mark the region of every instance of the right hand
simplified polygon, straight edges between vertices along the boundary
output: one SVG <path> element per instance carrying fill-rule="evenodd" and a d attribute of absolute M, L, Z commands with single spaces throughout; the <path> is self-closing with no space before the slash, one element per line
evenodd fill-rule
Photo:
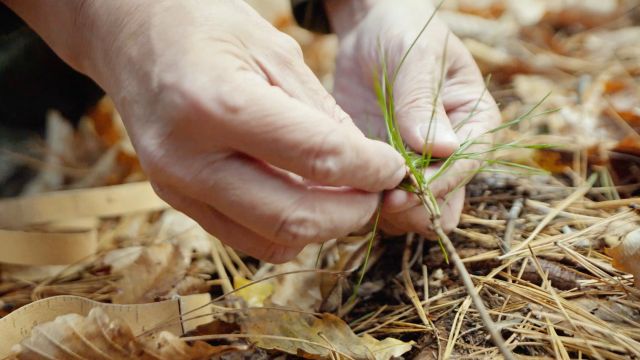
<path fill-rule="evenodd" d="M 394 188 L 405 175 L 403 159 L 387 144 L 366 138 L 339 107 L 304 63 L 300 47 L 291 38 L 275 29 L 242 1 L 209 1 L 112 0 L 87 2 L 81 16 L 87 24 L 86 54 L 75 66 L 97 80 L 114 100 L 140 157 L 141 162 L 157 193 L 170 204 L 195 219 L 208 231 L 232 247 L 266 261 L 279 262 L 291 259 L 307 244 L 345 235 L 365 225 L 375 211 L 382 190 Z"/>

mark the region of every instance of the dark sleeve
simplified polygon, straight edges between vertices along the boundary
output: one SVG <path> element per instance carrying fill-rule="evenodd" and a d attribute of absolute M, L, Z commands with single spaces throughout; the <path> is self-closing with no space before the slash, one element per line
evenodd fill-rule
<path fill-rule="evenodd" d="M 3 4 L 0 2 L 0 36 L 7 34 L 15 30 L 25 26 L 23 21 Z"/>
<path fill-rule="evenodd" d="M 43 128 L 46 112 L 50 109 L 57 109 L 66 117 L 75 121 L 102 96 L 103 92 L 93 81 L 69 67 L 48 47 L 44 41 L 21 21 L 10 9 L 0 3 L 0 125 L 15 128 L 29 129 L 38 131 Z"/>
<path fill-rule="evenodd" d="M 327 14 L 322 0 L 291 0 L 293 14 L 298 24 L 302 27 L 308 30 L 321 33 L 331 33 L 331 30 Z"/>

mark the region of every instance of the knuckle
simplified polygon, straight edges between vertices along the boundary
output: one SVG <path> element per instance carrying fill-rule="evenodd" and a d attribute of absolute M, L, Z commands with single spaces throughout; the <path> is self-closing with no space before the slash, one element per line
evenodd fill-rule
<path fill-rule="evenodd" d="M 176 119 L 188 118 L 192 109 L 195 109 L 199 102 L 197 99 L 197 91 L 193 87 L 188 78 L 176 76 L 175 77 L 161 78 L 158 86 L 157 103 L 159 106 L 159 112 L 162 112 L 167 118 Z"/>
<path fill-rule="evenodd" d="M 196 87 L 185 83 L 185 80 L 177 80 L 169 83 L 165 82 L 158 94 L 154 114 L 163 120 L 155 124 L 152 128 L 153 131 L 147 131 L 146 137 L 149 141 L 154 143 L 152 149 L 153 152 L 163 148 L 162 144 L 178 139 L 190 133 L 193 129 L 197 129 L 203 125 L 202 119 L 211 117 L 210 107 L 206 98 Z"/>
<path fill-rule="evenodd" d="M 270 48 L 271 51 L 277 61 L 279 67 L 289 70 L 294 69 L 299 69 L 304 63 L 304 58 L 302 50 L 299 44 L 291 37 L 285 34 L 278 35 L 273 43 L 275 45 Z"/>
<path fill-rule="evenodd" d="M 321 137 L 314 145 L 310 151 L 309 162 L 310 167 L 309 172 L 311 178 L 331 184 L 338 180 L 342 172 L 343 163 L 348 154 L 344 147 L 344 143 L 336 131 L 332 131 Z"/>
<path fill-rule="evenodd" d="M 303 52 L 301 47 L 299 43 L 295 39 L 290 36 L 286 34 L 282 33 L 279 37 L 279 44 L 282 50 L 283 50 L 288 54 L 293 55 L 297 59 L 303 59 Z"/>
<path fill-rule="evenodd" d="M 303 210 L 298 206 L 292 211 L 285 214 L 279 222 L 275 234 L 275 238 L 281 241 L 286 242 L 292 246 L 299 245 L 304 245 L 318 239 L 321 229 L 321 225 L 319 219 L 313 211 Z"/>
<path fill-rule="evenodd" d="M 249 105 L 246 94 L 246 84 L 242 85 L 242 81 L 224 74 L 212 75 L 212 81 L 216 84 L 215 88 L 207 88 L 200 79 L 195 79 L 191 76 L 185 76 L 178 79 L 163 82 L 161 91 L 158 97 L 161 111 L 164 117 L 175 120 L 176 126 L 183 127 L 186 122 L 197 122 L 203 118 L 224 119 L 234 116 Z"/>
<path fill-rule="evenodd" d="M 243 91 L 243 86 L 235 81 L 226 81 L 220 83 L 213 98 L 212 106 L 212 110 L 215 116 L 219 118 L 232 118 L 251 105 L 246 95 L 246 91 Z"/>
<path fill-rule="evenodd" d="M 347 113 L 339 106 L 333 96 L 329 92 L 325 92 L 319 96 L 322 100 L 323 110 L 330 115 L 332 119 L 336 120 L 339 124 L 346 123 L 352 123 L 351 119 Z"/>

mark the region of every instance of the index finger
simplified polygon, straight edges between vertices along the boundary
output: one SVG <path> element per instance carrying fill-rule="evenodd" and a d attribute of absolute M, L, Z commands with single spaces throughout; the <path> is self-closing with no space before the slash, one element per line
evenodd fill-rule
<path fill-rule="evenodd" d="M 217 123 L 222 124 L 222 129 L 214 129 L 216 133 L 224 134 L 223 144 L 236 150 L 324 185 L 337 186 L 348 186 L 362 190 L 376 192 L 395 187 L 404 178 L 404 160 L 392 147 L 385 143 L 366 138 L 348 118 L 338 121 L 313 107 L 291 97 L 278 87 L 269 85 L 265 80 L 250 73 L 239 81 L 235 81 L 211 109 L 212 114 L 223 119 Z"/>

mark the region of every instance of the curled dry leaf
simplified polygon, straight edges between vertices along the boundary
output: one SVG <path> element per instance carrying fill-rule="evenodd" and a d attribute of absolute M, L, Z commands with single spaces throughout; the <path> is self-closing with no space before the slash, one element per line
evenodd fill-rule
<path fill-rule="evenodd" d="M 304 272 L 286 276 L 278 276 L 270 282 L 273 284 L 273 293 L 270 299 L 271 302 L 277 305 L 282 306 L 294 307 L 301 310 L 310 311 L 316 310 L 316 306 L 322 301 L 319 286 L 321 274 L 313 272 Z M 254 277 L 254 279 L 259 279 L 278 274 L 283 274 L 300 270 L 314 269 L 317 256 L 320 251 L 320 244 L 310 244 L 305 247 L 295 259 L 286 263 L 273 266 L 269 265 L 269 269 Z"/>
<path fill-rule="evenodd" d="M 211 253 L 211 237 L 199 224 L 185 214 L 173 209 L 167 209 L 162 214 L 156 223 L 157 231 L 156 238 L 165 240 L 180 247 L 183 252 L 191 254 L 198 257 L 209 256 Z"/>
<path fill-rule="evenodd" d="M 247 333 L 256 346 L 265 349 L 282 351 L 309 359 L 346 358 L 359 359 L 386 360 L 400 356 L 410 350 L 413 344 L 390 338 L 380 341 L 368 335 L 357 336 L 343 320 L 336 316 L 328 313 L 324 314 L 320 317 L 308 313 L 273 308 L 269 309 L 251 309 L 245 318 L 240 320 L 243 333 Z"/>
<path fill-rule="evenodd" d="M 117 281 L 116 285 L 119 291 L 113 298 L 113 302 L 121 304 L 146 303 L 168 296 L 174 288 L 185 276 L 190 260 L 178 247 L 168 243 L 160 243 L 142 249 L 136 259 L 127 266 L 121 268 L 118 272 L 122 277 Z"/>
<path fill-rule="evenodd" d="M 636 229 L 626 235 L 618 245 L 612 248 L 606 249 L 606 254 L 612 257 L 613 261 L 612 264 L 616 269 L 633 274 L 636 287 L 640 288 L 640 229 Z"/>
<path fill-rule="evenodd" d="M 101 308 L 95 308 L 90 311 L 88 316 L 84 317 L 77 314 L 69 314 L 58 317 L 53 321 L 36 326 L 32 331 L 31 336 L 15 346 L 9 360 L 20 359 L 38 360 L 43 359 L 58 359 L 139 360 L 176 360 L 209 359 L 211 356 L 232 349 L 228 346 L 211 346 L 204 342 L 196 342 L 191 346 L 171 333 L 162 332 L 154 336 L 136 337 L 126 323 L 116 319 L 110 319 Z"/>

